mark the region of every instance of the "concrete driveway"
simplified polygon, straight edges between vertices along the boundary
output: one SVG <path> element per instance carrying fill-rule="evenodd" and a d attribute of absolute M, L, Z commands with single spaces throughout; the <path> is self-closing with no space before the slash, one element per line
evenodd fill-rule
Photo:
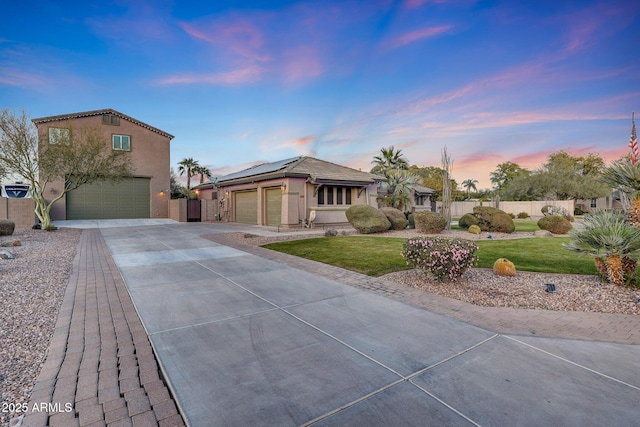
<path fill-rule="evenodd" d="M 239 225 L 165 223 L 159 225 L 100 228 L 124 278 L 170 386 L 190 426 L 271 426 L 316 425 L 347 426 L 502 425 L 637 425 L 640 421 L 640 346 L 545 338 L 504 336 L 229 247 L 204 239 L 202 235 L 242 230 Z M 251 228 L 252 233 L 270 233 L 263 229 Z"/>

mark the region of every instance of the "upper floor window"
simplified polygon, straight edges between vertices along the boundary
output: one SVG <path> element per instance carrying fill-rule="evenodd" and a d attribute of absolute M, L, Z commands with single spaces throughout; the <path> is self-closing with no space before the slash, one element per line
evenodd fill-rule
<path fill-rule="evenodd" d="M 117 116 L 112 114 L 103 114 L 102 117 L 102 122 L 103 124 L 119 126 L 120 124 L 120 117 Z"/>
<path fill-rule="evenodd" d="M 118 150 L 129 151 L 131 150 L 130 143 L 130 136 L 126 135 L 114 135 L 116 134 L 112 135 L 112 146 L 114 150 Z"/>
<path fill-rule="evenodd" d="M 54 128 L 52 127 L 48 129 L 49 135 L 49 144 L 69 143 L 69 137 L 70 133 L 69 129 L 63 128 Z"/>

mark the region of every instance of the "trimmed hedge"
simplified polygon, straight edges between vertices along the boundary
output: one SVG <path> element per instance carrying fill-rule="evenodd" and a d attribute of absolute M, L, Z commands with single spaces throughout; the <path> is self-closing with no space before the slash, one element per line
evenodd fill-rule
<path fill-rule="evenodd" d="M 540 219 L 537 223 L 538 227 L 543 230 L 546 230 L 554 234 L 566 234 L 573 228 L 570 222 L 565 218 L 561 216 L 557 215 L 548 215 Z"/>
<path fill-rule="evenodd" d="M 446 221 L 442 215 L 438 213 L 434 212 L 418 212 L 414 213 L 414 217 L 416 229 L 419 233 L 433 234 L 437 234 L 444 230 L 446 226 Z"/>

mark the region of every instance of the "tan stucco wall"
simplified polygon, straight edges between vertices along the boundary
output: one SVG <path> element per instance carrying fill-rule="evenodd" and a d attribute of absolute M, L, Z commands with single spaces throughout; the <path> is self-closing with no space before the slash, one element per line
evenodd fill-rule
<path fill-rule="evenodd" d="M 37 124 L 41 143 L 48 143 L 48 128 L 53 127 L 68 127 L 70 123 L 72 127 L 100 127 L 104 133 L 105 141 L 111 148 L 111 135 L 116 134 L 131 135 L 131 154 L 134 170 L 133 175 L 137 177 L 145 177 L 150 178 L 150 210 L 150 218 L 169 218 L 168 203 L 170 195 L 170 138 L 131 122 L 121 117 L 119 126 L 107 125 L 102 124 L 102 115 L 98 115 L 57 122 L 49 122 Z M 52 206 L 51 215 L 53 220 L 66 219 L 66 196 Z M 64 183 L 60 180 L 49 185 L 46 190 L 46 196 L 52 196 L 51 190 L 59 192 L 62 188 Z"/>
<path fill-rule="evenodd" d="M 235 191 L 257 190 L 258 205 L 257 220 L 258 225 L 266 225 L 266 219 L 264 195 L 267 188 L 282 188 L 281 225 L 286 228 L 302 227 L 310 216 L 311 210 L 316 211 L 316 224 L 343 224 L 347 223 L 345 212 L 350 205 L 325 205 L 318 207 L 317 195 L 314 195 L 315 185 L 306 182 L 306 178 L 281 178 L 244 184 L 225 186 L 218 189 L 218 200 L 225 200 L 217 206 L 222 221 L 235 221 L 235 214 L 234 210 L 235 202 Z M 369 204 L 376 207 L 377 184 L 371 184 L 366 189 L 352 188 L 352 205 L 359 204 Z M 199 194 L 201 200 L 212 199 L 212 189 L 202 189 Z"/>
<path fill-rule="evenodd" d="M 174 199 L 169 201 L 169 218 L 175 221 L 180 222 L 187 222 L 187 198 L 181 199 Z"/>
<path fill-rule="evenodd" d="M 36 223 L 34 210 L 36 206 L 32 198 L 10 198 L 0 197 L 0 219 L 8 219 L 14 222 L 16 228 L 31 228 Z"/>
<path fill-rule="evenodd" d="M 498 208 L 507 213 L 511 213 L 515 215 L 525 211 L 531 217 L 539 217 L 543 216 L 541 209 L 547 205 L 551 205 L 565 208 L 573 215 L 574 200 L 561 200 L 559 201 L 508 201 L 500 202 Z M 465 201 L 460 202 L 452 202 L 451 209 L 451 213 L 453 217 L 459 217 L 467 213 L 473 213 L 473 206 L 486 206 L 495 207 L 494 202 Z M 441 212 L 442 206 L 442 202 L 437 202 L 437 211 Z"/>

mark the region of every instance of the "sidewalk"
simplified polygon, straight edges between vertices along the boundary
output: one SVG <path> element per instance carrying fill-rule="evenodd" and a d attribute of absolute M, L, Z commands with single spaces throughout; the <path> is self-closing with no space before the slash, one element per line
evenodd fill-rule
<path fill-rule="evenodd" d="M 98 229 L 87 229 L 82 233 L 69 282 L 59 314 L 45 363 L 34 387 L 28 408 L 42 408 L 42 412 L 29 412 L 23 420 L 21 426 L 110 426 L 185 426 L 182 419 L 163 379 L 145 330 L 135 309 L 122 278 Z"/>

